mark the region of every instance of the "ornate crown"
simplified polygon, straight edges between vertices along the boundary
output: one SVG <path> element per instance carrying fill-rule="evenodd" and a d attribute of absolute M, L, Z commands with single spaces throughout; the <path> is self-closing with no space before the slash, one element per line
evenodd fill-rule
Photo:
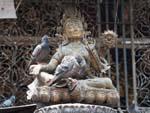
<path fill-rule="evenodd" d="M 71 22 L 80 21 L 83 25 L 84 29 L 87 29 L 87 23 L 86 23 L 83 15 L 81 15 L 81 13 L 77 8 L 73 7 L 70 6 L 70 7 L 65 8 L 62 20 L 61 19 L 61 23 L 63 26 L 64 27 L 67 22 Z"/>
<path fill-rule="evenodd" d="M 66 27 L 67 25 L 74 26 L 79 26 L 81 28 L 83 33 L 84 33 L 84 32 L 87 28 L 87 23 L 86 23 L 83 15 L 81 15 L 81 13 L 77 8 L 69 6 L 70 7 L 66 6 L 66 9 L 65 7 L 64 11 L 61 21 L 61 27 L 60 25 L 57 29 L 57 33 L 62 34 L 64 36 L 66 32 Z"/>

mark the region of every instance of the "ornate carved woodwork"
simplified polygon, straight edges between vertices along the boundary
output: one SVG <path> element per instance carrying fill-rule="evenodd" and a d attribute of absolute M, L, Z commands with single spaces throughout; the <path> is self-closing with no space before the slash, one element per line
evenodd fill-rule
<path fill-rule="evenodd" d="M 88 24 L 88 28 L 93 34 L 91 35 L 97 36 L 98 33 L 97 28 L 96 18 L 97 8 L 96 6 L 97 4 L 96 0 L 57 0 L 57 2 L 54 0 L 23 0 L 17 12 L 17 17 L 19 17 L 15 20 L 6 19 L 0 20 L 0 101 L 2 101 L 7 97 L 13 94 L 17 94 L 17 98 L 16 105 L 28 103 L 25 92 L 27 88 L 26 85 L 32 81 L 33 77 L 29 75 L 26 66 L 30 58 L 30 54 L 35 46 L 39 41 L 41 36 L 47 34 L 52 37 L 50 40 L 50 46 L 52 50 L 51 55 L 53 54 L 57 45 L 61 41 L 58 37 L 54 37 L 57 30 L 57 26 L 59 26 L 62 15 L 64 4 L 69 4 L 74 3 L 81 11 L 83 13 Z M 142 106 L 150 106 L 149 83 L 149 49 L 140 47 L 136 49 L 136 56 L 137 78 L 138 103 Z M 150 4 L 149 0 L 138 0 L 140 1 L 133 0 L 134 4 L 133 5 L 134 10 L 133 14 L 134 18 L 134 35 L 136 39 L 143 38 L 149 38 L 150 34 L 150 28 L 149 26 L 150 14 L 149 12 Z M 130 32 L 129 13 L 128 4 L 126 4 L 125 16 L 125 20 L 126 26 L 125 31 L 126 37 L 130 37 Z M 119 63 L 121 72 L 123 72 L 123 59 L 121 59 Z M 107 25 L 107 21 L 100 22 L 103 28 L 102 30 L 107 27 L 103 27 L 103 26 Z M 122 82 L 121 83 L 121 88 L 124 89 L 124 78 L 120 78 Z M 114 71 L 114 61 L 113 58 L 111 62 L 112 66 L 112 75 Z M 127 62 L 131 62 L 129 52 Z M 129 81 L 132 81 L 132 77 L 130 77 L 131 73 L 127 76 L 129 77 Z M 17 6 L 19 0 L 15 0 L 15 6 Z M 121 90 L 123 99 L 125 92 Z M 112 29 L 111 24 L 115 24 L 111 21 L 109 24 Z M 113 75 L 112 78 L 114 80 L 116 79 Z M 122 100 L 123 105 L 125 104 L 124 100 Z M 129 93 L 132 93 L 131 89 L 130 89 Z M 113 16 L 112 13 L 108 16 Z M 130 72 L 132 71 L 129 68 L 128 70 Z M 124 74 L 122 73 L 119 75 L 121 76 Z M 108 9 L 111 10 L 112 6 Z M 104 19 L 104 16 L 100 18 Z M 105 6 L 106 4 L 101 3 Z M 103 15 L 105 12 L 103 10 Z M 120 37 L 121 33 L 119 32 Z M 132 97 L 133 95 L 129 95 Z"/>
<path fill-rule="evenodd" d="M 72 4 L 76 4 L 78 8 L 82 8 L 82 12 L 85 16 L 85 21 L 86 19 L 89 24 L 87 29 L 92 29 L 94 28 L 90 26 L 96 26 L 96 22 L 94 21 L 96 13 L 96 0 L 92 1 L 88 0 L 81 0 L 80 2 L 76 0 L 58 0 L 57 2 L 54 0 L 31 0 L 25 0 L 27 1 L 22 1 L 22 2 L 19 8 L 16 13 L 17 13 L 17 19 L 1 19 L 0 22 L 0 91 L 1 89 L 0 96 L 0 102 L 4 100 L 13 94 L 17 96 L 17 100 L 15 104 L 18 105 L 30 103 L 26 99 L 26 92 L 27 88 L 26 86 L 32 81 L 34 77 L 30 75 L 29 75 L 27 67 L 27 65 L 31 57 L 31 53 L 33 49 L 43 35 L 46 34 L 52 37 L 49 42 L 50 42 L 50 46 L 51 50 L 50 57 L 54 52 L 61 40 L 59 37 L 54 37 L 56 32 L 58 31 L 57 27 L 60 23 L 60 19 L 62 18 L 62 12 L 65 5 Z M 15 6 L 16 8 L 20 0 L 15 0 Z"/>

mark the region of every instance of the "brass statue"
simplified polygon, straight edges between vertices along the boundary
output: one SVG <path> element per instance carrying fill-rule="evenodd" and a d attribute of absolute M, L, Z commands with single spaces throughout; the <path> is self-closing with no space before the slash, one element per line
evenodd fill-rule
<path fill-rule="evenodd" d="M 116 105 L 119 100 L 119 95 L 117 91 L 113 85 L 110 78 L 102 78 L 95 76 L 92 72 L 93 68 L 97 72 L 101 74 L 106 72 L 110 67 L 105 59 L 106 58 L 99 57 L 95 48 L 95 40 L 91 38 L 91 40 L 87 39 L 87 35 L 91 33 L 86 30 L 87 25 L 83 17 L 77 9 L 70 9 L 66 10 L 61 21 L 62 25 L 62 32 L 58 35 L 63 38 L 63 42 L 59 46 L 56 52 L 52 57 L 49 63 L 45 65 L 41 64 L 35 65 L 30 66 L 30 74 L 36 75 L 35 80 L 29 86 L 29 91 L 27 92 L 28 96 L 27 98 L 36 101 L 49 103 L 51 104 L 67 102 L 76 102 L 89 103 L 91 104 L 98 100 L 98 104 Z M 113 31 L 109 36 L 108 40 L 117 36 Z M 64 98 L 62 100 L 62 94 Z"/>

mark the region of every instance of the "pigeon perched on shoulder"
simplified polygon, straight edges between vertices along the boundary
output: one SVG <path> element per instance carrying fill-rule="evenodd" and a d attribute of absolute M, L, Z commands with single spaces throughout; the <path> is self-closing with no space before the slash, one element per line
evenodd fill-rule
<path fill-rule="evenodd" d="M 49 43 L 48 38 L 50 38 L 46 35 L 45 34 L 42 38 L 41 43 L 36 46 L 32 53 L 31 62 L 29 63 L 30 65 L 34 63 L 41 63 L 45 62 L 45 59 L 46 61 L 50 52 Z"/>
<path fill-rule="evenodd" d="M 0 107 L 9 107 L 13 106 L 16 100 L 16 98 L 13 94 L 10 98 L 4 101 L 0 104 Z"/>

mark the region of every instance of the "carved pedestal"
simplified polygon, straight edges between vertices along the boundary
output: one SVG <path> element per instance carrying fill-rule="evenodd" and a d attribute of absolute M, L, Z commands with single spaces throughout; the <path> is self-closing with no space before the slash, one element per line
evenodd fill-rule
<path fill-rule="evenodd" d="M 94 105 L 84 104 L 76 103 L 74 104 L 61 104 L 49 106 L 41 108 L 35 111 L 34 113 L 117 113 L 117 110 L 114 109 L 109 107 L 104 106 Z"/>

